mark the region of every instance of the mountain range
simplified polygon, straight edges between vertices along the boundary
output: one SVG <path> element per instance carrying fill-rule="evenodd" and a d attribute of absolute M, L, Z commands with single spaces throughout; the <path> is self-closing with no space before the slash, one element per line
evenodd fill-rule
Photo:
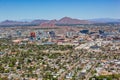
<path fill-rule="evenodd" d="M 54 19 L 56 20 L 40 20 L 40 19 L 29 21 L 17 21 L 7 20 L 0 22 L 0 27 L 3 26 L 3 27 L 6 26 L 39 26 L 37 25 L 44 26 L 51 26 L 63 24 L 87 24 L 102 23 L 107 23 L 111 22 L 109 23 L 114 22 L 120 23 L 120 19 L 105 18 L 90 19 L 86 20 L 75 19 L 68 17 L 64 17 L 59 20 Z"/>
<path fill-rule="evenodd" d="M 116 22 L 120 22 L 120 19 L 107 18 L 98 18 L 94 19 L 90 19 L 88 20 L 96 23 L 105 23 Z"/>

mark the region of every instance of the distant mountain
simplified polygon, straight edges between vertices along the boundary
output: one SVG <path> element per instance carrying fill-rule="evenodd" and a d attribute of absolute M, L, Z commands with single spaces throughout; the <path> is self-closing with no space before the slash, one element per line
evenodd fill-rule
<path fill-rule="evenodd" d="M 41 24 L 42 23 L 49 21 L 50 20 L 34 20 L 30 22 L 24 21 L 14 21 L 10 20 L 6 20 L 0 23 L 0 27 L 8 27 L 21 26 L 36 26 Z"/>
<path fill-rule="evenodd" d="M 91 23 L 91 22 L 87 20 L 83 20 L 75 19 L 69 17 L 65 17 L 61 19 L 56 23 L 59 24 L 87 24 Z"/>
<path fill-rule="evenodd" d="M 26 22 L 30 22 L 34 20 L 35 19 L 21 19 L 19 20 L 15 20 L 17 21 Z"/>
<path fill-rule="evenodd" d="M 64 17 L 59 20 L 52 20 L 42 23 L 41 26 L 51 26 L 60 25 L 64 25 L 77 24 L 89 24 L 93 22 L 87 20 L 83 20 L 75 19 L 68 17 Z"/>
<path fill-rule="evenodd" d="M 103 23 L 116 22 L 120 22 L 120 19 L 116 19 L 108 18 L 97 18 L 95 19 L 89 19 L 89 21 L 91 21 L 95 23 Z"/>
<path fill-rule="evenodd" d="M 36 24 L 40 25 L 42 23 L 50 21 L 48 20 L 35 20 L 31 21 L 31 24 Z"/>
<path fill-rule="evenodd" d="M 46 26 L 50 27 L 58 25 L 58 26 L 61 25 L 69 25 L 73 24 L 71 25 L 78 24 L 86 24 L 101 23 L 110 23 L 108 22 L 112 23 L 115 22 L 120 23 L 120 19 L 116 19 L 106 18 L 101 18 L 93 19 L 83 20 L 75 19 L 68 17 L 64 17 L 59 20 L 38 20 L 40 19 L 29 21 L 18 21 L 6 20 L 2 22 L 0 22 L 0 27 L 7 27 L 22 26 L 40 26 L 45 27 L 43 26 L 48 27 Z"/>
<path fill-rule="evenodd" d="M 50 20 L 45 22 L 44 22 L 39 25 L 42 27 L 54 27 L 57 22 L 57 20 Z"/>
<path fill-rule="evenodd" d="M 14 21 L 10 20 L 6 20 L 2 22 L 1 21 L 0 25 L 12 25 L 23 24 L 27 24 L 27 22 Z"/>

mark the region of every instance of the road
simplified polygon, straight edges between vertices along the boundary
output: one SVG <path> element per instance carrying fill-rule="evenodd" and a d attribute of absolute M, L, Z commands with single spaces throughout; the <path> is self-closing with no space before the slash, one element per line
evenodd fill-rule
<path fill-rule="evenodd" d="M 91 73 L 95 68 L 98 63 L 98 62 L 97 60 L 93 66 L 92 66 L 90 70 L 85 77 L 87 77 L 83 80 L 89 80 L 90 76 L 91 78 Z"/>
<path fill-rule="evenodd" d="M 69 69 L 61 74 L 59 78 L 58 76 L 58 80 L 64 80 L 65 75 L 70 72 L 73 68 L 80 64 L 80 58 L 84 56 L 84 54 L 82 54 L 79 58 L 77 62 L 72 65 Z"/>

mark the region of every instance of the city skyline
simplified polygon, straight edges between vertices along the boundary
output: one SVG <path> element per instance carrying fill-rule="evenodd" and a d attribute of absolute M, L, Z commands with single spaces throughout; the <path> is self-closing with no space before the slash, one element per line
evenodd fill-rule
<path fill-rule="evenodd" d="M 7 20 L 13 20 L 30 19 L 59 19 L 66 16 L 69 17 L 81 19 L 85 19 L 102 18 L 114 18 L 119 19 L 120 17 L 120 9 L 119 11 L 120 4 L 120 0 L 0 0 L 0 21 Z"/>

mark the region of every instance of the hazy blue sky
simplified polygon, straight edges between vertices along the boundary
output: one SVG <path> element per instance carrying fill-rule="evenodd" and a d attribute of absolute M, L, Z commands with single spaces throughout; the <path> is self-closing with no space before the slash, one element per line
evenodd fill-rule
<path fill-rule="evenodd" d="M 84 19 L 97 18 L 120 18 L 120 0 L 0 0 L 0 21 L 8 19 L 12 20 L 27 19 L 59 19 L 65 16 L 71 17 L 74 18 Z"/>

